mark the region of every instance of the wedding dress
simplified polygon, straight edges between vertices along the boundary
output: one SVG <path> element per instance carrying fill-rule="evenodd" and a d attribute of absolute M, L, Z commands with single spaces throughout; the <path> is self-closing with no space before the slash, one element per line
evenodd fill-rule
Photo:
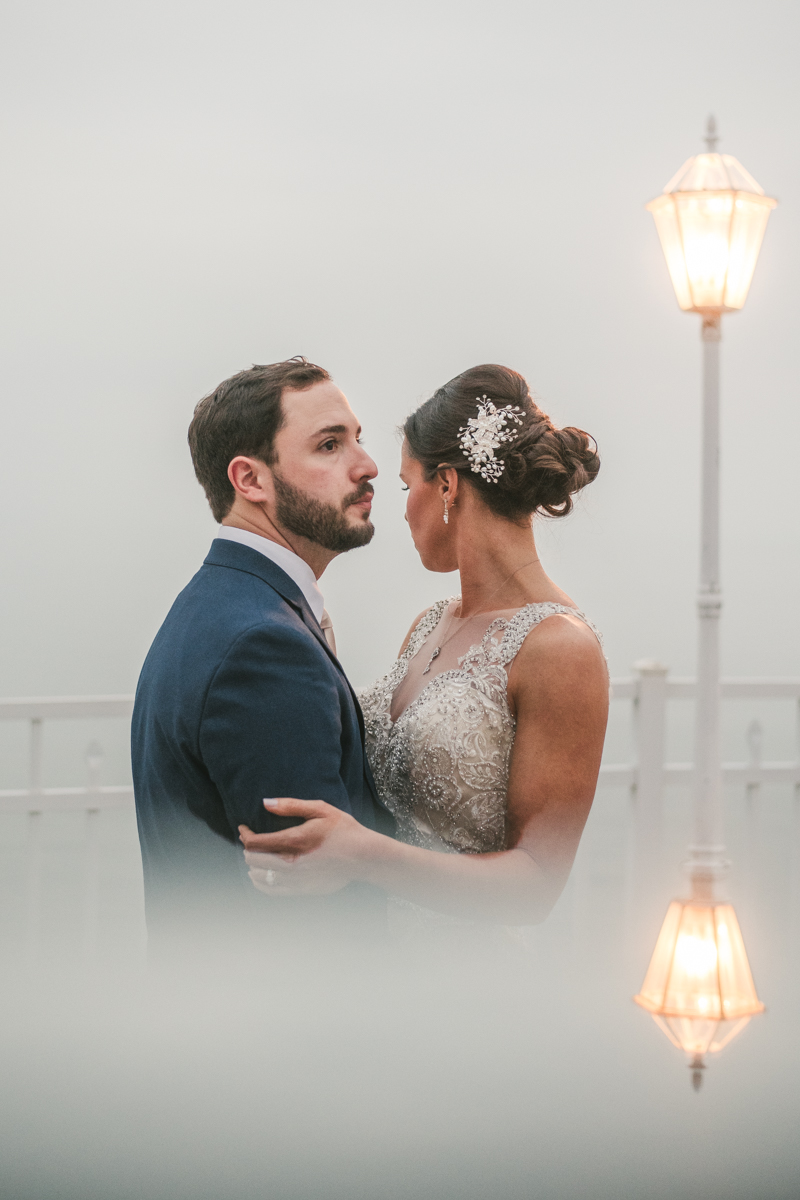
<path fill-rule="evenodd" d="M 406 649 L 387 674 L 359 693 L 365 721 L 367 752 L 379 794 L 396 819 L 400 841 L 444 852 L 485 853 L 505 849 L 508 772 L 516 726 L 507 695 L 508 672 L 527 635 L 541 620 L 558 613 L 581 619 L 601 641 L 598 631 L 580 610 L 551 602 L 532 603 L 520 609 L 502 610 L 465 618 L 454 617 L 459 597 L 434 603 L 415 628 Z"/>

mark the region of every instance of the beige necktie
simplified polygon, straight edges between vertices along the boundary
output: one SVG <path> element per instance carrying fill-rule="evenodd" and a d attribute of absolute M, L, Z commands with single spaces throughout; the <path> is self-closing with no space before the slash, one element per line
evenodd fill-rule
<path fill-rule="evenodd" d="M 331 618 L 327 610 L 323 610 L 322 616 L 320 621 L 320 625 L 328 645 L 335 655 L 337 652 L 336 643 Z"/>

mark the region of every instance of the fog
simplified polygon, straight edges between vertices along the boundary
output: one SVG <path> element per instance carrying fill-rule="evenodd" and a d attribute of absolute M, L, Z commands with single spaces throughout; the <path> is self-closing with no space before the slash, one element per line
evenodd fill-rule
<path fill-rule="evenodd" d="M 543 939 L 526 965 L 507 952 L 428 957 L 413 954 L 351 976 L 308 970 L 300 988 L 273 972 L 261 974 L 243 959 L 234 988 L 207 981 L 175 990 L 152 984 L 74 987 L 59 979 L 59 1002 L 6 1000 L 0 1044 L 4 1065 L 2 1193 L 17 1200 L 249 1199 L 253 1197 L 411 1200 L 552 1197 L 558 1200 L 708 1198 L 789 1200 L 796 1195 L 797 1042 L 786 1039 L 794 1015 L 788 998 L 775 1008 L 770 1042 L 753 1029 L 712 1064 L 699 1097 L 690 1089 L 688 1072 L 646 1015 L 622 1004 L 594 955 L 559 953 Z"/>
<path fill-rule="evenodd" d="M 603 469 L 566 520 L 537 523 L 543 565 L 601 630 L 614 677 L 642 658 L 660 659 L 680 676 L 694 673 L 700 465 L 700 318 L 678 311 L 647 203 L 702 144 L 706 116 L 715 114 L 722 143 L 776 199 L 745 311 L 722 319 L 722 673 L 800 677 L 800 581 L 798 343 L 800 256 L 799 9 L 781 0 L 675 3 L 393 2 L 8 2 L 0 48 L 3 146 L 2 305 L 0 696 L 132 694 L 146 652 L 172 601 L 203 561 L 216 529 L 189 460 L 185 434 L 196 401 L 237 370 L 301 353 L 329 369 L 359 416 L 378 468 L 372 545 L 337 558 L 320 580 L 344 665 L 357 686 L 387 669 L 415 615 L 459 584 L 421 569 L 404 521 L 396 425 L 438 386 L 470 365 L 498 361 L 522 372 L 555 422 L 586 428 L 599 444 Z M 142 979 L 141 883 L 132 814 L 103 813 L 101 887 L 109 890 L 99 937 L 105 977 L 80 975 L 80 942 L 67 927 L 84 902 L 69 862 L 83 855 L 82 830 L 57 813 L 45 832 L 43 961 L 5 987 L 2 1050 L 7 1080 L 0 1193 L 9 1197 L 274 1196 L 764 1196 L 796 1195 L 797 947 L 800 942 L 799 841 L 788 788 L 764 791 L 757 857 L 748 859 L 743 797 L 731 799 L 728 832 L 740 868 L 733 887 L 766 1014 L 714 1062 L 714 1085 L 693 1096 L 681 1056 L 632 1004 L 656 931 L 625 935 L 625 796 L 609 790 L 597 800 L 574 876 L 554 915 L 517 959 L 459 964 L 432 979 L 428 963 L 321 985 L 313 1014 L 256 973 L 223 990 L 160 993 Z M 10 815 L 0 837 L 0 957 L 22 964 L 25 817 Z M 729 708 L 725 756 L 741 759 L 743 730 L 754 714 L 764 721 L 764 758 L 793 757 L 793 713 L 771 701 Z M 47 728 L 45 784 L 84 782 L 83 751 L 95 724 Z M 0 728 L 0 788 L 27 786 L 25 728 Z M 686 797 L 670 797 L 665 848 L 677 889 L 690 812 Z M 129 778 L 124 722 L 102 729 L 106 783 Z M 689 756 L 689 713 L 671 716 L 670 756 Z M 616 761 L 626 758 L 626 734 L 614 716 L 608 745 Z M 798 838 L 792 888 L 789 844 Z"/>
<path fill-rule="evenodd" d="M 625 673 L 637 657 L 658 657 L 683 674 L 693 671 L 699 457 L 700 321 L 677 309 L 650 215 L 642 207 L 701 144 L 705 115 L 715 112 L 723 141 L 780 205 L 772 216 L 746 309 L 723 322 L 723 670 L 728 673 L 797 674 L 800 652 L 794 629 L 798 590 L 797 445 L 798 93 L 794 48 L 800 20 L 792 4 L 676 3 L 665 9 L 634 4 L 182 4 L 10 4 L 3 43 L 4 116 L 2 537 L 3 549 L 2 691 L 7 695 L 130 692 L 147 648 L 172 600 L 203 559 L 215 528 L 189 461 L 184 435 L 196 400 L 237 369 L 302 352 L 330 369 L 363 422 L 368 447 L 379 464 L 374 544 L 335 562 L 322 580 L 343 658 L 356 684 L 385 670 L 414 615 L 457 583 L 422 571 L 402 520 L 395 425 L 438 385 L 475 362 L 501 361 L 523 372 L 554 420 L 587 428 L 599 441 L 603 470 L 570 519 L 540 529 L 544 565 L 603 630 L 613 673 Z"/>

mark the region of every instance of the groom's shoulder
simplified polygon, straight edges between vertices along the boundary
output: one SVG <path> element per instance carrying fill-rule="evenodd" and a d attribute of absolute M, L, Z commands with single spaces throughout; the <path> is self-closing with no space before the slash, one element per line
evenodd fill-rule
<path fill-rule="evenodd" d="M 227 615 L 233 618 L 239 611 L 253 608 L 263 611 L 273 609 L 277 611 L 300 598 L 300 590 L 278 565 L 249 547 L 215 538 L 206 558 L 175 600 L 173 609 L 189 605 L 198 607 L 222 605 L 219 615 Z"/>
<path fill-rule="evenodd" d="M 300 617 L 284 596 L 263 577 L 242 569 L 221 567 L 206 560 L 175 599 L 165 623 L 179 622 L 211 627 L 220 630 L 241 631 L 255 625 L 294 624 Z"/>
<path fill-rule="evenodd" d="M 259 636 L 272 640 L 313 638 L 295 608 L 264 575 L 248 569 L 248 558 L 243 555 L 245 565 L 231 568 L 207 559 L 174 600 L 153 642 L 148 659 L 210 661 L 224 657 L 230 648 L 244 636 L 258 640 Z"/>

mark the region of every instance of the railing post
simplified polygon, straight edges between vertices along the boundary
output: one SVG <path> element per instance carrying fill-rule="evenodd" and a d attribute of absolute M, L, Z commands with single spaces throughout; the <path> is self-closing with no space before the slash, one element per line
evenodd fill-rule
<path fill-rule="evenodd" d="M 30 811 L 36 808 L 35 802 L 40 799 L 42 787 L 42 759 L 43 725 L 42 719 L 36 717 L 31 719 L 30 724 L 29 788 L 32 803 Z"/>
<path fill-rule="evenodd" d="M 41 802 L 42 788 L 42 757 L 43 721 L 37 717 L 30 720 L 29 803 L 27 819 L 26 874 L 25 899 L 26 925 L 24 955 L 26 966 L 32 968 L 38 957 L 41 928 L 42 842 L 42 812 L 38 806 Z"/>
<path fill-rule="evenodd" d="M 634 730 L 637 752 L 637 780 L 633 800 L 633 853 L 631 898 L 633 909 L 631 916 L 632 949 L 649 940 L 657 933 L 667 898 L 662 889 L 663 857 L 663 839 L 662 820 L 664 777 L 667 666 L 652 660 L 639 660 L 633 667 L 639 677 L 637 698 L 634 702 Z"/>
<path fill-rule="evenodd" d="M 790 878 L 790 945 L 794 947 L 795 966 L 800 966 L 800 783 L 796 783 L 793 790 L 791 821 Z M 796 758 L 800 765 L 800 698 L 796 706 Z"/>
<path fill-rule="evenodd" d="M 751 906 L 755 907 L 758 898 L 759 832 L 759 821 L 758 800 L 760 789 L 760 783 L 747 782 L 745 793 L 745 881 L 746 893 Z M 755 719 L 749 723 L 746 733 L 748 752 L 748 766 L 760 767 L 763 755 L 763 728 L 759 720 Z"/>
<path fill-rule="evenodd" d="M 102 749 L 97 742 L 92 742 L 87 749 L 86 758 L 88 773 L 88 789 L 85 832 L 85 879 L 83 913 L 83 957 L 87 965 L 93 963 L 97 955 L 99 923 L 99 827 L 100 809 L 92 803 L 93 796 L 99 796 L 100 786 L 100 776 L 103 754 Z"/>

